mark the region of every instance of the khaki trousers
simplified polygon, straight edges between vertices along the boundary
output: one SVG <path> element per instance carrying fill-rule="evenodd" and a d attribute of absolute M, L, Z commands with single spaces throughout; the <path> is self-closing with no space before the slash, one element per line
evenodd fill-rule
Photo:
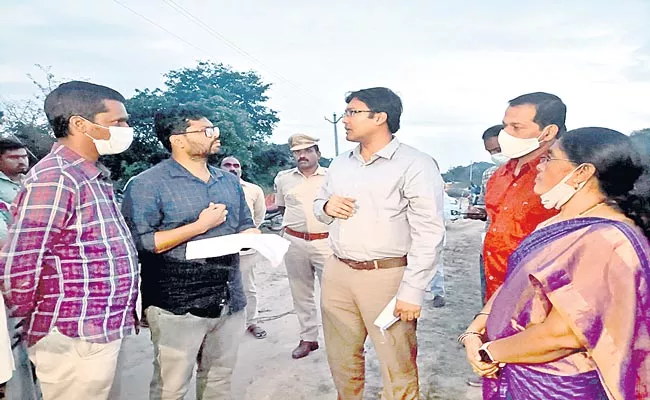
<path fill-rule="evenodd" d="M 73 338 L 63 335 L 55 327 L 50 333 L 28 349 L 29 356 L 36 368 L 36 374 L 40 382 L 43 400 L 95 400 L 108 399 L 109 393 L 115 377 L 118 356 L 122 340 L 118 340 L 108 343 L 92 343 L 77 338 Z"/>
<path fill-rule="evenodd" d="M 329 365 L 340 400 L 361 400 L 363 396 L 365 373 L 364 345 L 367 335 L 372 339 L 379 360 L 383 384 L 382 400 L 417 400 L 419 396 L 418 371 L 416 362 L 417 354 L 416 323 L 399 321 L 383 333 L 373 323 L 382 310 L 397 292 L 402 278 L 404 267 L 387 269 L 367 270 L 354 270 L 333 256 L 327 260 L 323 274 L 322 303 L 323 328 Z"/>
<path fill-rule="evenodd" d="M 258 316 L 258 299 L 255 281 L 255 268 L 260 259 L 259 252 L 250 250 L 245 253 L 240 253 L 240 268 L 242 279 L 243 290 L 247 300 L 246 313 L 246 327 L 250 326 L 251 324 L 255 324 Z"/>
<path fill-rule="evenodd" d="M 322 285 L 322 273 L 325 262 L 332 254 L 327 239 L 308 241 L 283 233 L 283 237 L 291 242 L 285 257 L 285 262 L 295 310 L 300 326 L 300 339 L 306 341 L 317 341 L 319 325 L 317 307 L 315 301 L 315 277 L 317 276 Z"/>

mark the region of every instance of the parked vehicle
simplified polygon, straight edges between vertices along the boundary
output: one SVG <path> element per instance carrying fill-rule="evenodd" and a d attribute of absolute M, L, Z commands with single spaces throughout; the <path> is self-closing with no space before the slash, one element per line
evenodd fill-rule
<path fill-rule="evenodd" d="M 461 218 L 462 213 L 461 208 L 461 202 L 456 198 L 450 197 L 445 191 L 444 196 L 444 216 L 445 226 L 449 223 L 453 222 Z"/>
<path fill-rule="evenodd" d="M 275 196 L 273 192 L 265 197 L 266 207 L 267 209 L 264 220 L 260 226 L 260 229 L 275 232 L 282 230 L 283 215 L 280 211 L 278 207 L 275 203 Z"/>

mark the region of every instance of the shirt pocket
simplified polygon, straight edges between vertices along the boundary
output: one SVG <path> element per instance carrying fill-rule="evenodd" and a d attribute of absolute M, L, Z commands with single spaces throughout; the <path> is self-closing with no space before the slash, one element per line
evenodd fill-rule
<path fill-rule="evenodd" d="M 288 206 L 299 206 L 303 203 L 304 199 L 302 194 L 299 189 L 299 185 L 296 185 L 286 191 L 285 198 L 285 204 Z"/>
<path fill-rule="evenodd" d="M 205 200 L 200 202 L 166 202 L 162 207 L 163 220 L 162 224 L 165 229 L 173 229 L 196 221 L 201 213 L 209 204 Z"/>

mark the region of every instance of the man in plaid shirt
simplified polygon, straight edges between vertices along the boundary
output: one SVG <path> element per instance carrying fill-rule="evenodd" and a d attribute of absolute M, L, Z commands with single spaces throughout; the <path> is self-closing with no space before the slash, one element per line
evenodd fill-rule
<path fill-rule="evenodd" d="M 52 149 L 29 173 L 12 207 L 13 221 L 0 255 L 0 288 L 12 316 L 23 317 L 30 357 L 35 364 L 44 399 L 107 399 L 115 374 L 117 359 L 123 337 L 132 333 L 136 323 L 134 310 L 138 291 L 138 269 L 137 252 L 128 228 L 119 211 L 107 169 L 97 162 L 100 155 L 116 154 L 127 149 L 133 138 L 133 131 L 128 126 L 123 96 L 112 89 L 90 83 L 73 81 L 61 85 L 46 97 L 45 113 L 57 139 Z"/>

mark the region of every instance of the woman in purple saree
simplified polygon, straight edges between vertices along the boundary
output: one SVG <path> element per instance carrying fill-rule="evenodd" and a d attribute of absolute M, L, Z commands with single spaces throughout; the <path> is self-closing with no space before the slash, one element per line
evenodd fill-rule
<path fill-rule="evenodd" d="M 544 223 L 520 245 L 510 258 L 505 282 L 460 338 L 466 349 L 468 359 L 476 373 L 484 377 L 483 397 L 487 400 L 600 399 L 650 399 L 650 241 L 650 171 L 641 162 L 628 137 L 618 132 L 603 128 L 582 128 L 565 133 L 539 165 L 535 189 L 545 206 L 561 209 L 559 215 Z"/>

